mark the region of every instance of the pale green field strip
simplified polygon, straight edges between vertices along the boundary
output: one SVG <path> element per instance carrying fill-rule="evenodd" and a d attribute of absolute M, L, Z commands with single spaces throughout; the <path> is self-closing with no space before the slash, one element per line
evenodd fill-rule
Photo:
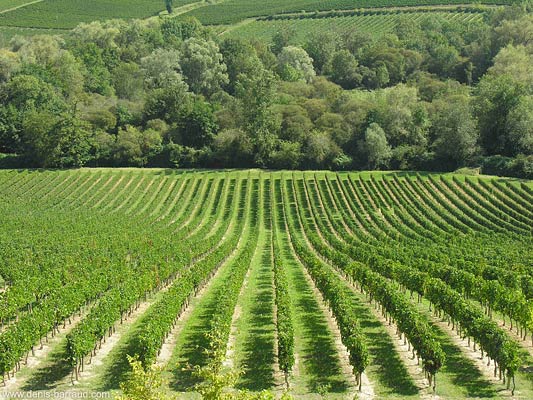
<path fill-rule="evenodd" d="M 281 0 L 270 0 L 262 2 L 253 2 L 249 0 L 224 0 L 192 11 L 184 15 L 197 17 L 204 25 L 229 25 L 253 17 L 262 17 L 272 15 L 298 13 L 303 12 L 312 13 L 318 11 L 341 10 L 345 10 L 365 8 L 384 9 L 391 6 L 395 9 L 405 7 L 429 6 L 447 6 L 454 5 L 459 6 L 464 5 L 464 1 L 459 0 L 455 1 L 451 0 L 444 1 L 434 0 L 398 0 L 394 1 L 388 0 L 295 0 L 288 2 Z M 490 0 L 481 2 L 485 4 L 502 4 L 508 2 L 500 0 Z M 509 0 L 509 3 L 515 3 L 515 0 Z"/>
<path fill-rule="evenodd" d="M 42 0 L 0 0 L 0 13 L 7 12 L 10 10 L 17 9 L 15 8 L 21 7 L 32 4 L 32 3 L 37 2 L 44 1 Z"/>
<path fill-rule="evenodd" d="M 261 20 L 251 21 L 235 28 L 229 27 L 220 34 L 224 37 L 255 38 L 269 41 L 276 32 L 286 29 L 294 30 L 296 36 L 291 40 L 295 44 L 301 44 L 312 34 L 316 32 L 334 32 L 343 33 L 352 30 L 356 30 L 369 33 L 377 38 L 393 31 L 399 18 L 407 18 L 415 22 L 427 17 L 441 17 L 446 20 L 464 23 L 477 22 L 481 21 L 483 17 L 480 13 L 443 12 L 421 13 L 398 13 L 320 18 L 310 18 L 279 20 Z"/>

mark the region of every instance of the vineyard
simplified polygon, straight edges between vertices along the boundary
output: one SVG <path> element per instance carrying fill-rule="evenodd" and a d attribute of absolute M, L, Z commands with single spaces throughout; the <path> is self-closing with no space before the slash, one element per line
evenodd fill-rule
<path fill-rule="evenodd" d="M 136 355 L 144 366 L 161 366 L 169 393 L 185 393 L 207 384 L 194 367 L 210 366 L 217 371 L 239 371 L 234 388 L 256 392 L 264 390 L 306 398 L 323 395 L 327 398 L 419 398 L 436 394 L 441 398 L 533 398 L 533 184 L 529 182 L 457 175 L 380 173 L 281 172 L 239 171 L 231 172 L 99 169 L 59 171 L 1 171 L 0 176 L 0 324 L 0 366 L 5 390 L 73 390 L 116 391 L 127 376 L 129 355 Z"/>
<path fill-rule="evenodd" d="M 163 0 L 96 0 L 92 1 L 78 0 L 0 0 L 0 46 L 6 46 L 14 35 L 26 36 L 40 34 L 62 34 L 82 23 L 87 23 L 98 20 L 121 19 L 144 19 L 166 13 Z M 173 5 L 177 18 L 196 16 L 204 25 L 218 25 L 217 30 L 224 30 L 225 26 L 237 24 L 245 20 L 299 13 L 331 12 L 337 10 L 348 11 L 363 8 L 382 10 L 392 12 L 388 17 L 383 17 L 383 26 L 379 25 L 378 34 L 387 32 L 394 19 L 393 11 L 408 7 L 421 8 L 437 12 L 443 9 L 463 6 L 466 2 L 459 0 L 450 1 L 432 0 L 403 0 L 393 2 L 389 0 L 300 0 L 288 2 L 281 0 L 271 0 L 263 2 L 256 2 L 248 0 L 199 1 L 191 0 L 174 0 Z M 324 29 L 338 22 L 355 26 L 360 22 L 363 22 L 361 30 L 370 29 L 371 24 L 381 22 L 381 18 L 377 17 L 363 21 L 353 18 L 340 21 L 335 18 L 313 25 L 318 21 L 301 21 L 302 29 Z M 259 35 L 264 36 L 277 28 L 279 24 L 270 24 L 263 22 L 258 22 L 248 26 L 242 33 L 249 34 L 255 26 Z M 485 0 L 478 3 L 487 5 L 512 4 L 519 0 Z"/>
<path fill-rule="evenodd" d="M 164 2 L 160 0 L 115 0 L 111 1 L 101 0 L 86 1 L 82 0 L 45 0 L 39 1 L 25 0 L 0 0 L 0 25 L 30 28 L 43 28 L 70 29 L 82 22 L 91 22 L 95 20 L 102 20 L 118 18 L 124 19 L 145 18 L 159 14 L 164 8 Z M 194 0 L 174 0 L 177 7 L 194 2 Z"/>
<path fill-rule="evenodd" d="M 221 29 L 222 37 L 245 38 L 254 38 L 269 42 L 277 31 L 289 30 L 296 32 L 291 44 L 303 44 L 313 34 L 319 32 L 337 32 L 341 34 L 353 30 L 368 33 L 375 37 L 379 37 L 383 35 L 394 31 L 400 18 L 405 18 L 410 22 L 415 23 L 428 16 L 427 12 L 387 12 L 372 14 L 364 14 L 330 17 L 301 18 L 300 16 L 281 18 L 250 20 L 250 23 L 234 25 L 235 27 L 226 27 Z M 463 24 L 479 22 L 483 19 L 483 13 L 467 12 L 442 12 L 434 11 L 430 14 L 432 18 L 440 18 L 445 21 L 456 22 Z"/>
<path fill-rule="evenodd" d="M 248 18 L 254 18 L 281 14 L 306 12 L 311 13 L 319 11 L 340 10 L 352 10 L 356 8 L 377 8 L 419 6 L 462 5 L 466 2 L 459 0 L 446 1 L 438 0 L 403 0 L 397 1 L 381 0 L 294 0 L 289 2 L 282 0 L 270 0 L 262 2 L 258 2 L 247 0 L 224 0 L 207 6 L 198 8 L 184 14 L 184 16 L 193 16 L 197 18 L 205 25 L 218 25 L 233 24 Z M 512 4 L 517 2 L 513 0 L 504 1 L 492 0 L 478 2 L 489 5 L 500 4 Z"/>

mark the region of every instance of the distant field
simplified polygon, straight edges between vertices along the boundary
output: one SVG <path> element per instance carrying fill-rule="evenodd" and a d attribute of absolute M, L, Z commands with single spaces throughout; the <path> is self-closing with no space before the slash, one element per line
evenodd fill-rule
<path fill-rule="evenodd" d="M 14 8 L 32 2 L 32 0 L 0 0 L 0 12 Z"/>
<path fill-rule="evenodd" d="M 0 45 L 4 45 L 16 34 L 28 35 L 36 33 L 44 33 L 39 29 L 69 30 L 83 22 L 120 18 L 124 19 L 143 18 L 157 15 L 165 9 L 164 0 L 36 0 L 0 0 Z M 253 0 L 222 0 L 212 4 L 195 0 L 174 0 L 174 9 L 189 4 L 198 3 L 198 7 L 180 15 L 180 18 L 191 16 L 198 18 L 203 24 L 228 26 L 248 19 L 290 13 L 341 10 L 353 10 L 359 8 L 416 6 L 458 5 L 469 3 L 462 0 L 294 0 L 289 2 L 285 0 L 266 0 L 261 2 Z M 264 36 L 277 27 L 273 24 L 261 23 L 254 24 L 258 29 L 259 34 Z M 519 0 L 482 0 L 477 3 L 490 4 L 512 4 Z M 234 31 L 248 34 L 252 31 L 239 27 Z M 36 31 L 17 31 L 12 28 L 32 28 Z M 326 29 L 334 20 L 319 23 Z M 299 24 L 305 29 L 313 22 L 306 21 Z M 376 34 L 386 31 L 386 27 L 382 27 Z M 220 32 L 225 27 L 219 27 Z"/>
<path fill-rule="evenodd" d="M 0 15 L 0 25 L 9 26 L 39 28 L 51 28 L 66 29 L 73 28 L 81 22 L 118 18 L 128 19 L 133 18 L 144 18 L 155 15 L 164 10 L 164 0 L 95 0 L 91 1 L 83 0 L 47 0 Z M 0 10 L 15 6 L 29 1 L 7 0 L 0 0 Z M 178 6 L 194 2 L 194 0 L 176 0 L 174 6 Z"/>
<path fill-rule="evenodd" d="M 409 13 L 397 13 L 319 18 L 267 20 L 253 21 L 247 24 L 241 25 L 234 29 L 228 27 L 226 31 L 221 33 L 223 37 L 256 38 L 266 41 L 270 41 L 273 35 L 278 31 L 285 28 L 293 28 L 296 34 L 292 41 L 293 44 L 302 44 L 311 33 L 322 31 L 330 31 L 343 32 L 355 29 L 370 33 L 374 36 L 378 37 L 392 31 L 396 25 L 399 17 L 406 17 L 414 22 L 428 16 L 428 13 L 416 12 Z M 433 17 L 441 17 L 450 21 L 460 21 L 465 23 L 479 21 L 483 18 L 481 13 L 447 12 L 433 12 L 429 14 Z"/>
<path fill-rule="evenodd" d="M 462 4 L 469 3 L 462 0 L 400 0 L 396 1 L 388 0 L 293 0 L 289 2 L 285 0 L 266 0 L 261 2 L 246 0 L 228 0 L 212 5 L 199 8 L 182 15 L 185 16 L 193 16 L 198 18 L 203 24 L 212 25 L 229 25 L 247 18 L 286 13 L 306 11 L 309 12 L 329 10 L 344 10 L 365 7 L 417 6 L 422 5 Z M 478 3 L 491 4 L 509 4 L 516 3 L 516 0 L 483 0 Z"/>

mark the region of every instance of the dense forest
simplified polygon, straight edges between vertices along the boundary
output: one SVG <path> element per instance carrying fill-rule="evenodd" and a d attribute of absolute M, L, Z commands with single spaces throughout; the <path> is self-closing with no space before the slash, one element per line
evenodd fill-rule
<path fill-rule="evenodd" d="M 88 166 L 223 167 L 255 167 L 279 169 L 401 169 L 452 170 L 462 167 L 480 167 L 483 172 L 533 178 L 533 15 L 527 5 L 490 9 L 482 22 L 453 22 L 429 15 L 417 21 L 399 18 L 394 32 L 378 39 L 360 31 L 312 33 L 300 47 L 291 43 L 295 32 L 280 30 L 269 43 L 221 37 L 194 19 L 162 18 L 129 21 L 115 20 L 82 24 L 63 36 L 14 37 L 9 48 L 0 49 L 0 149 L 2 165 L 59 168 Z"/>

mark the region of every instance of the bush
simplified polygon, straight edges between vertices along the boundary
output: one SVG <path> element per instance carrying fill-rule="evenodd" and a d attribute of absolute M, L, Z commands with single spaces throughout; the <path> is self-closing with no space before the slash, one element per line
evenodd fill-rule
<path fill-rule="evenodd" d="M 533 179 L 533 155 L 520 155 L 515 158 L 499 156 L 484 157 L 481 161 L 481 171 L 483 174 L 512 177 L 528 179 Z"/>
<path fill-rule="evenodd" d="M 21 156 L 13 154 L 4 154 L 0 153 L 0 169 L 15 169 L 22 168 L 26 167 L 24 158 Z"/>

